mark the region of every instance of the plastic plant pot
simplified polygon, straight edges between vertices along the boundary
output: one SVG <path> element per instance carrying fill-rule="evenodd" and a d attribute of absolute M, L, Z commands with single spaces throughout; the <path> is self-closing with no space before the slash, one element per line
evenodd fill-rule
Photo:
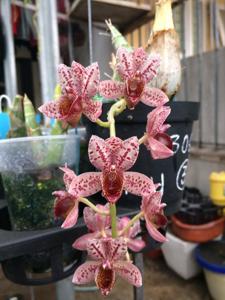
<path fill-rule="evenodd" d="M 53 207 L 53 203 L 54 199 L 51 192 L 65 187 L 62 181 L 62 173 L 58 168 L 66 163 L 71 168 L 76 170 L 79 162 L 79 137 L 71 134 L 68 135 L 30 137 L 0 140 L 0 172 L 2 176 L 3 184 L 5 192 L 5 196 L 7 200 L 11 223 L 13 230 L 30 230 L 45 229 L 54 226 Z"/>
<path fill-rule="evenodd" d="M 204 218 L 205 222 L 209 222 L 215 220 L 217 217 L 218 219 L 219 214 L 218 209 L 217 207 L 207 207 L 209 208 L 205 208 L 204 211 Z"/>
<path fill-rule="evenodd" d="M 175 236 L 172 232 L 168 231 L 167 230 L 166 236 L 168 240 L 168 241 L 163 244 L 161 248 L 165 259 L 168 266 L 175 272 L 184 279 L 189 279 L 195 276 L 200 273 L 201 269 L 200 268 L 196 262 L 194 254 L 194 252 L 198 244 L 186 241 L 184 241 L 178 237 Z"/>
<path fill-rule="evenodd" d="M 203 211 L 198 207 L 193 207 L 195 208 L 190 208 L 187 210 L 188 214 L 187 213 L 188 219 L 187 218 L 188 223 L 187 221 L 188 224 L 199 225 L 204 223 L 204 218 Z"/>
<path fill-rule="evenodd" d="M 214 300 L 225 300 L 225 241 L 212 241 L 198 246 L 196 250 L 196 259 L 199 264 L 203 269 L 207 284 L 211 295 Z"/>
<path fill-rule="evenodd" d="M 200 243 L 209 241 L 217 237 L 223 233 L 224 227 L 224 218 L 220 218 L 216 220 L 209 222 L 205 224 L 197 225 L 192 225 L 184 223 L 176 217 L 172 216 L 171 218 L 172 222 L 172 231 L 179 237 L 184 240 L 192 242 Z"/>

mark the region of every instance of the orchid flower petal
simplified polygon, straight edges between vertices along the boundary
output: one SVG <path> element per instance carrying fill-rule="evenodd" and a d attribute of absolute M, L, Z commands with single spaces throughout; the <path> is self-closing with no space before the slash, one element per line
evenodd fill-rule
<path fill-rule="evenodd" d="M 129 223 L 130 219 L 129 217 L 123 217 L 119 219 L 117 223 L 117 228 L 119 231 L 126 227 L 127 224 Z"/>
<path fill-rule="evenodd" d="M 129 239 L 127 244 L 128 248 L 134 252 L 139 252 L 143 249 L 145 248 L 146 244 L 142 239 L 138 238 L 139 239 Z"/>
<path fill-rule="evenodd" d="M 88 242 L 93 239 L 99 238 L 101 236 L 100 232 L 96 232 L 92 233 L 89 233 L 84 235 L 77 239 L 76 240 L 73 244 L 72 247 L 78 250 L 85 251 L 86 251 L 88 246 Z"/>
<path fill-rule="evenodd" d="M 145 83 L 147 83 L 153 79 L 156 75 L 157 74 L 157 70 L 160 64 L 160 57 L 156 55 L 150 55 L 145 61 L 142 65 L 140 69 L 140 70 L 142 77 L 145 81 Z"/>
<path fill-rule="evenodd" d="M 98 91 L 98 87 L 100 79 L 100 75 L 98 63 L 92 63 L 91 65 L 86 68 L 85 69 L 83 81 L 83 88 L 82 95 L 84 95 L 88 97 L 89 98 L 94 96 Z"/>
<path fill-rule="evenodd" d="M 123 142 L 120 149 L 119 150 L 116 155 L 116 166 L 120 168 L 122 170 L 127 170 L 131 168 L 133 166 L 137 159 L 139 151 L 139 145 L 138 138 L 134 136 L 124 141 Z"/>
<path fill-rule="evenodd" d="M 89 256 L 93 258 L 93 259 L 100 260 L 104 260 L 106 259 L 106 255 L 105 250 L 103 245 L 102 240 L 95 239 L 88 241 L 88 245 L 87 249 Z"/>
<path fill-rule="evenodd" d="M 102 103 L 99 101 L 95 101 L 90 99 L 88 100 L 83 100 L 82 103 L 82 109 L 83 113 L 90 121 L 95 122 L 99 118 L 102 113 Z"/>
<path fill-rule="evenodd" d="M 100 95 L 108 99 L 115 99 L 123 96 L 124 94 L 125 89 L 125 85 L 123 82 L 119 82 L 110 80 L 105 80 L 100 83 L 99 92 L 100 90 Z"/>
<path fill-rule="evenodd" d="M 160 233 L 154 225 L 155 224 L 152 224 L 147 218 L 146 221 L 146 227 L 151 237 L 155 240 L 159 242 L 163 242 L 167 241 L 166 237 Z"/>
<path fill-rule="evenodd" d="M 99 214 L 95 212 L 89 207 L 85 207 L 83 213 L 84 221 L 89 230 L 94 231 L 100 231 L 110 226 L 110 216 L 106 216 L 100 215 Z M 109 211 L 109 206 L 107 203 L 105 206 L 99 205 L 97 205 L 97 208 L 103 211 Z"/>
<path fill-rule="evenodd" d="M 134 72 L 139 71 L 142 66 L 145 62 L 147 58 L 147 54 L 143 48 L 141 47 L 136 49 L 135 49 L 133 53 L 133 62 Z"/>
<path fill-rule="evenodd" d="M 72 281 L 75 284 L 85 284 L 90 282 L 94 280 L 96 271 L 98 268 L 100 264 L 100 262 L 94 261 L 88 261 L 86 262 L 77 268 L 74 274 Z"/>
<path fill-rule="evenodd" d="M 98 214 L 97 212 L 95 215 L 96 225 L 99 231 L 105 230 L 106 229 L 110 227 L 111 223 L 111 218 L 108 214 L 107 216 Z M 99 205 L 97 205 L 97 208 L 103 211 L 108 212 L 110 211 L 109 204 L 108 202 L 105 206 Z"/>
<path fill-rule="evenodd" d="M 73 209 L 72 209 L 61 226 L 63 228 L 70 228 L 76 225 L 78 217 L 79 209 L 78 211 L 78 206 L 79 202 L 77 201 L 75 201 Z"/>
<path fill-rule="evenodd" d="M 73 124 L 78 122 L 82 111 L 80 104 L 80 99 L 78 98 L 74 98 L 74 96 L 70 94 L 66 95 L 62 95 L 57 101 L 50 101 L 46 103 L 39 107 L 39 111 L 46 115 L 46 116 L 50 118 L 54 118 L 63 121 L 65 121 L 70 124 L 74 123 Z"/>
<path fill-rule="evenodd" d="M 145 86 L 144 90 L 141 96 L 141 102 L 149 106 L 156 107 L 163 105 L 169 101 L 168 97 L 167 96 L 164 92 L 159 89 L 155 88 L 152 88 Z"/>
<path fill-rule="evenodd" d="M 133 66 L 132 57 L 132 53 L 130 53 L 124 48 L 119 48 L 116 55 L 117 63 L 116 65 L 117 71 L 123 80 L 125 80 L 132 76 L 133 74 Z"/>
<path fill-rule="evenodd" d="M 141 234 L 141 229 L 140 222 L 138 219 L 138 221 L 134 223 L 132 227 L 130 228 L 130 232 L 129 237 L 131 238 L 135 238 L 140 232 Z"/>
<path fill-rule="evenodd" d="M 104 260 L 112 261 L 120 259 L 125 257 L 127 250 L 126 242 L 125 242 L 124 238 L 119 238 L 115 239 L 109 238 L 102 238 L 104 239 L 96 240 L 98 239 L 93 240 L 88 243 L 88 254 L 93 258 L 99 260 L 99 259 Z"/>
<path fill-rule="evenodd" d="M 172 126 L 169 124 L 163 124 L 160 129 L 160 132 L 164 133 L 165 132 Z"/>
<path fill-rule="evenodd" d="M 163 159 L 171 157 L 174 154 L 173 151 L 161 142 L 160 142 L 154 138 L 150 137 L 149 137 L 146 142 L 145 144 L 148 150 L 150 150 L 152 158 L 155 159 Z"/>
<path fill-rule="evenodd" d="M 121 238 L 111 239 L 108 240 L 108 242 L 106 238 L 104 241 L 105 254 L 106 252 L 107 254 L 108 259 L 112 261 L 116 261 L 119 259 L 120 259 L 124 258 L 127 252 L 127 245 L 125 240 L 122 236 Z"/>
<path fill-rule="evenodd" d="M 59 81 L 62 91 L 63 94 L 71 93 L 75 95 L 77 95 L 77 91 L 76 86 L 74 81 L 73 70 L 69 67 L 63 64 L 60 64 L 58 67 L 58 71 Z"/>
<path fill-rule="evenodd" d="M 154 137 L 157 133 L 161 131 L 162 127 L 163 125 L 164 127 L 164 123 L 169 115 L 171 111 L 170 107 L 166 106 L 160 106 L 162 107 L 158 107 L 148 114 L 147 119 L 148 119 L 147 124 L 146 130 L 148 135 Z"/>
<path fill-rule="evenodd" d="M 139 220 L 132 225 L 134 226 L 131 226 L 127 232 L 130 239 L 131 238 L 135 238 L 141 231 L 140 222 Z M 129 223 L 130 219 L 129 217 L 123 217 L 118 220 L 117 225 L 119 231 L 124 229 L 127 225 Z"/>
<path fill-rule="evenodd" d="M 88 229 L 92 231 L 93 232 L 98 230 L 97 225 L 95 221 L 95 214 L 94 210 L 89 207 L 85 207 L 83 211 L 83 215 L 84 221 Z"/>
<path fill-rule="evenodd" d="M 109 161 L 110 153 L 110 152 L 105 141 L 101 138 L 97 136 L 93 135 L 90 140 L 89 143 L 88 152 L 90 161 L 96 168 L 101 170 L 110 165 L 110 159 Z"/>
<path fill-rule="evenodd" d="M 64 167 L 60 167 L 60 171 L 61 169 L 64 173 L 63 179 L 67 190 L 68 190 L 71 183 L 72 183 L 73 179 L 77 178 L 77 176 L 74 172 L 74 171 L 70 169 L 66 166 Z"/>
<path fill-rule="evenodd" d="M 70 185 L 69 190 L 68 192 L 73 195 L 77 195 L 82 197 L 86 197 L 94 194 L 101 190 L 101 182 L 100 177 L 101 173 L 99 172 L 87 172 L 78 176 L 74 179 Z"/>
<path fill-rule="evenodd" d="M 124 261 L 116 261 L 114 264 L 114 268 L 117 274 L 124 279 L 134 286 L 138 287 L 142 286 L 142 277 L 141 273 L 137 267 L 130 262 Z"/>
<path fill-rule="evenodd" d="M 113 152 L 113 156 L 114 156 L 117 150 L 118 152 L 121 147 L 123 142 L 119 137 L 111 137 L 105 140 L 105 141 L 111 155 Z"/>
<path fill-rule="evenodd" d="M 49 118 L 62 119 L 64 118 L 64 116 L 60 110 L 60 107 L 62 100 L 60 99 L 56 101 L 50 101 L 42 105 L 38 108 L 38 110 Z"/>
<path fill-rule="evenodd" d="M 125 172 L 124 175 L 124 190 L 138 196 L 140 196 L 146 191 L 150 191 L 153 193 L 155 190 L 155 186 L 152 180 L 145 175 L 137 172 Z"/>
<path fill-rule="evenodd" d="M 85 68 L 80 64 L 74 61 L 73 60 L 71 67 L 73 74 L 73 78 L 74 86 L 77 91 L 79 91 L 79 95 L 81 95 L 83 80 L 84 75 L 85 71 Z"/>

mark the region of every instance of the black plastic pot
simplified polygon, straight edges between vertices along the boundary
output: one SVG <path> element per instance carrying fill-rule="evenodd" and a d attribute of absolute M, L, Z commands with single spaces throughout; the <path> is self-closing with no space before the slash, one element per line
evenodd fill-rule
<path fill-rule="evenodd" d="M 198 189 L 194 188 L 185 187 L 184 194 L 182 199 L 180 203 L 180 207 L 178 212 L 176 214 L 176 218 L 180 220 L 182 222 L 186 224 L 193 225 L 200 225 L 208 223 L 220 218 L 223 215 L 221 207 L 215 206 L 207 196 L 203 196 Z"/>
<path fill-rule="evenodd" d="M 184 181 L 186 174 L 188 162 L 188 154 L 193 122 L 198 119 L 199 103 L 193 102 L 172 102 L 168 105 L 171 107 L 171 113 L 168 118 L 167 121 L 171 126 L 167 133 L 173 138 L 173 149 L 175 153 L 173 157 L 161 160 L 153 160 L 149 152 L 144 145 L 141 145 L 140 152 L 137 162 L 131 170 L 140 172 L 150 177 L 153 177 L 154 183 L 161 183 L 163 194 L 163 201 L 167 203 L 166 214 L 170 215 L 178 211 L 180 199 L 181 199 L 184 187 Z M 117 117 L 116 118 L 116 132 L 118 137 L 125 139 L 134 136 L 138 136 L 140 139 L 146 129 L 147 114 L 154 109 L 141 103 L 140 102 L 134 110 L 126 110 Z M 88 133 L 89 137 L 93 134 L 97 135 L 103 138 L 108 138 L 109 136 L 108 128 L 102 128 L 92 123 L 87 123 Z M 122 198 L 119 201 L 119 205 L 138 208 L 140 204 L 140 199 L 130 194 L 126 194 L 124 193 Z M 111 105 L 112 104 L 103 104 L 103 119 L 106 118 L 106 114 Z M 84 164 L 84 160 L 82 162 L 81 171 L 85 170 L 86 171 L 91 168 L 91 164 Z M 100 194 L 98 194 L 97 198 L 99 203 Z M 89 159 L 86 157 L 83 159 Z"/>

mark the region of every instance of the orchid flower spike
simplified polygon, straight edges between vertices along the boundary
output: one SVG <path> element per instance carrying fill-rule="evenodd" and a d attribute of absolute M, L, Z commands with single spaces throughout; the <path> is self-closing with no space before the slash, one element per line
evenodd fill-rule
<path fill-rule="evenodd" d="M 142 200 L 141 211 L 143 212 L 146 223 L 146 227 L 149 233 L 154 240 L 161 242 L 165 242 L 167 239 L 156 229 L 165 226 L 167 223 L 167 219 L 163 213 L 163 209 L 166 205 L 165 203 L 161 203 L 161 200 L 162 196 L 161 192 L 157 191 L 158 192 L 150 193 L 144 193 Z"/>
<path fill-rule="evenodd" d="M 103 236 L 106 237 L 106 230 L 110 229 L 111 220 L 110 216 L 105 215 L 101 215 L 97 213 L 92 209 L 89 207 L 85 207 L 83 211 L 83 213 L 84 221 L 86 225 L 90 232 L 82 236 L 75 241 L 73 245 L 74 248 L 80 250 L 87 250 L 87 246 L 89 241 L 93 239 L 102 238 Z M 109 203 L 105 204 L 107 205 L 96 205 L 96 207 L 102 211 L 109 211 Z M 111 230 L 108 231 L 111 232 Z"/>
<path fill-rule="evenodd" d="M 68 124 L 75 128 L 81 117 L 82 113 L 93 122 L 95 122 L 101 114 L 102 110 L 102 103 L 98 101 L 94 101 L 92 98 L 98 91 L 100 76 L 99 68 L 97 63 L 92 64 L 86 68 L 74 61 L 71 67 L 67 67 L 66 65 L 62 64 L 59 65 L 58 69 L 60 85 L 62 90 L 62 95 L 55 101 L 51 101 L 46 103 L 42 105 L 39 109 L 43 114 L 50 118 L 54 118 L 62 121 L 66 124 Z"/>
<path fill-rule="evenodd" d="M 148 114 L 148 118 L 146 130 L 147 140 L 146 138 L 145 144 L 148 150 L 150 150 L 153 159 L 162 159 L 167 158 L 173 155 L 173 150 L 172 152 L 173 145 L 172 140 L 169 135 L 168 135 L 164 132 L 171 126 L 169 125 L 164 123 L 171 111 L 170 107 L 164 106 L 160 106 L 162 107 L 158 107 Z"/>
<path fill-rule="evenodd" d="M 143 174 L 136 172 L 125 172 L 133 166 L 138 156 L 139 150 L 139 143 L 137 137 L 132 137 L 124 141 L 117 137 L 112 137 L 105 140 L 97 136 L 93 135 L 90 140 L 88 150 L 90 162 L 98 169 L 102 171 L 100 174 L 100 179 L 102 186 L 103 195 L 109 202 L 114 203 L 121 197 L 123 190 L 125 190 L 136 195 L 141 196 L 144 190 L 149 189 L 151 190 L 155 188 L 152 180 Z"/>
<path fill-rule="evenodd" d="M 99 88 L 100 94 L 106 98 L 111 99 L 122 97 L 126 99 L 127 104 L 130 109 L 134 108 L 138 103 L 140 101 L 149 106 L 153 106 L 153 107 L 165 104 L 169 100 L 165 93 L 159 89 L 155 88 L 151 88 L 147 85 L 155 76 L 160 63 L 160 60 L 158 56 L 150 56 L 145 52 L 143 48 L 138 48 L 131 52 L 124 48 L 119 48 L 116 55 L 117 62 L 116 67 L 117 71 L 120 76 L 122 81 L 114 81 L 110 80 L 102 81 Z"/>
<path fill-rule="evenodd" d="M 78 208 L 79 204 L 79 197 L 86 197 L 92 195 L 101 190 L 101 183 L 99 180 L 99 172 L 90 172 L 84 173 L 78 176 L 69 168 L 65 167 L 60 169 L 64 171 L 64 182 L 66 187 L 66 191 L 55 191 L 53 194 L 56 198 L 54 206 L 54 213 L 56 218 L 62 218 L 66 220 L 62 223 L 62 228 L 69 228 L 75 225 L 77 222 L 79 210 Z"/>
<path fill-rule="evenodd" d="M 111 238 L 107 238 L 103 239 L 97 239 L 91 240 L 88 244 L 88 254 L 93 260 L 88 261 L 81 265 L 75 272 L 73 279 L 73 283 L 78 284 L 85 284 L 95 280 L 97 286 L 101 291 L 104 296 L 108 295 L 114 286 L 116 274 L 124 279 L 134 286 L 139 287 L 142 285 L 142 277 L 140 272 L 138 268 L 129 261 L 125 261 L 125 256 L 127 252 L 127 248 L 125 240 L 122 238 L 113 239 Z"/>

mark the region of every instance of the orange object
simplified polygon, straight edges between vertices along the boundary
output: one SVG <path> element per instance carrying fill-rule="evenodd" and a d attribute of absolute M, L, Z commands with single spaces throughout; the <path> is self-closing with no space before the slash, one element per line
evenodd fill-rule
<path fill-rule="evenodd" d="M 178 219 L 174 216 L 171 217 L 172 221 L 172 230 L 177 236 L 186 241 L 195 242 L 200 243 L 209 241 L 217 237 L 222 234 L 224 230 L 224 226 L 225 218 L 220 218 L 218 219 L 205 224 L 199 225 L 192 225 L 184 223 Z"/>

